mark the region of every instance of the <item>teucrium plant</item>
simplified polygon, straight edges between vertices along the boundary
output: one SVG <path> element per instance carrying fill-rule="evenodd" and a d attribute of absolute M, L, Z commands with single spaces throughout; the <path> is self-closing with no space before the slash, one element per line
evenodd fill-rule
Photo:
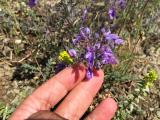
<path fill-rule="evenodd" d="M 91 18 L 90 14 L 92 14 L 93 19 L 97 16 L 93 14 L 95 13 L 99 13 L 99 8 L 95 11 L 91 11 L 91 8 L 87 6 L 82 10 L 81 24 L 79 28 L 79 32 L 77 34 L 71 41 L 70 39 L 70 47 L 65 47 L 65 51 L 60 52 L 59 58 L 64 64 L 71 63 L 75 63 L 83 62 L 87 67 L 86 79 L 91 79 L 93 75 L 93 69 L 99 69 L 108 64 L 116 64 L 118 61 L 116 57 L 115 52 L 113 52 L 117 46 L 121 45 L 125 42 L 115 33 L 112 33 L 111 27 L 109 24 L 105 25 L 106 22 L 112 22 L 119 16 L 115 13 L 120 9 L 118 8 L 124 9 L 125 5 L 125 1 L 123 0 L 117 0 L 117 1 L 113 3 L 109 3 L 109 7 L 104 8 L 105 11 L 102 13 L 109 17 L 106 18 L 101 20 L 101 25 L 96 27 L 98 23 L 98 21 L 96 20 L 91 22 L 89 19 Z M 91 24 L 96 24 L 94 29 Z M 65 56 L 64 58 L 64 54 L 65 52 Z"/>

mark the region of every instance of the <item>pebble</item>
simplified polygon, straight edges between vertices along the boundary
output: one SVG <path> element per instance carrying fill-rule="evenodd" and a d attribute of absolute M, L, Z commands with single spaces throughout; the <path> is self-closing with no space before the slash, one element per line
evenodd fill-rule
<path fill-rule="evenodd" d="M 18 88 L 18 86 L 17 81 L 13 81 L 12 85 L 14 88 Z"/>
<path fill-rule="evenodd" d="M 0 78 L 1 80 L 3 76 L 4 78 L 4 73 L 3 70 L 2 72 L 0 68 Z"/>
<path fill-rule="evenodd" d="M 157 111 L 156 113 L 158 118 L 160 118 L 160 111 Z"/>
<path fill-rule="evenodd" d="M 154 108 L 149 108 L 150 111 L 154 111 Z"/>
<path fill-rule="evenodd" d="M 14 89 L 14 93 L 18 94 L 20 92 L 19 89 Z"/>
<path fill-rule="evenodd" d="M 18 39 L 16 39 L 15 42 L 15 44 L 21 44 L 22 40 Z"/>
<path fill-rule="evenodd" d="M 5 86 L 5 81 L 2 81 L 1 84 L 3 86 Z"/>
<path fill-rule="evenodd" d="M 153 120 L 160 120 L 159 118 L 155 117 L 154 116 Z"/>
<path fill-rule="evenodd" d="M 5 74 L 7 76 L 12 77 L 12 72 L 8 71 L 6 71 Z"/>

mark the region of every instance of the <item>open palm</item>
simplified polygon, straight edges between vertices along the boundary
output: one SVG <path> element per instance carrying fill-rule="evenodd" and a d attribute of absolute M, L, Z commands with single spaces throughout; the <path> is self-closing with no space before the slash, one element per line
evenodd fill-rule
<path fill-rule="evenodd" d="M 62 120 L 63 117 L 64 118 L 71 120 L 77 120 L 81 118 L 91 103 L 94 97 L 100 88 L 103 82 L 104 77 L 103 70 L 95 71 L 94 76 L 91 80 L 85 80 L 86 68 L 82 65 L 77 65 L 73 67 L 69 67 L 65 69 L 53 77 L 42 85 L 37 89 L 28 97 L 25 100 L 10 117 L 10 120 L 17 120 L 32 119 L 37 120 L 35 119 L 48 120 L 54 120 L 54 117 L 56 120 Z M 109 120 L 113 117 L 115 113 L 117 108 L 117 104 L 116 103 L 112 98 L 108 98 L 100 103 L 100 105 L 90 114 L 85 118 L 88 120 Z M 54 112 L 50 112 L 49 110 L 59 102 L 63 97 L 64 99 Z M 57 119 L 56 118 L 55 114 L 56 116 L 57 114 Z"/>

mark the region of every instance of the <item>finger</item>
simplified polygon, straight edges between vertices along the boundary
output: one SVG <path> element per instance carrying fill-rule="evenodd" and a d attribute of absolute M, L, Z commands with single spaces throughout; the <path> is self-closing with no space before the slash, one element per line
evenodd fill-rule
<path fill-rule="evenodd" d="M 117 103 L 111 98 L 109 98 L 105 100 L 100 103 L 100 105 L 98 105 L 94 111 L 85 119 L 87 120 L 111 120 L 114 116 L 117 109 Z"/>
<path fill-rule="evenodd" d="M 86 70 L 85 71 L 85 67 L 82 65 L 77 65 L 73 67 L 69 67 L 65 69 L 61 72 L 53 77 L 35 91 L 32 95 L 39 99 L 39 100 L 43 99 L 50 104 L 50 107 L 47 108 L 53 107 L 56 104 L 74 87 L 81 81 L 84 79 Z M 42 108 L 39 109 L 42 110 Z"/>
<path fill-rule="evenodd" d="M 103 71 L 99 70 L 101 71 L 96 72 L 99 73 L 90 80 L 83 81 L 76 86 L 68 95 L 60 105 L 55 111 L 56 113 L 65 118 L 71 120 L 77 120 L 82 117 L 82 116 L 87 109 L 91 103 L 93 99 L 93 98 L 96 94 L 100 88 L 103 82 L 104 74 L 103 76 Z"/>
<path fill-rule="evenodd" d="M 67 93 L 69 91 L 74 87 L 82 80 L 84 79 L 85 75 L 85 67 L 82 65 L 77 65 L 73 67 L 69 67 L 65 69 L 53 77 L 33 92 L 33 94 L 28 97 L 13 114 L 11 117 L 11 119 L 20 120 L 21 118 L 23 119 L 28 117 L 32 114 L 40 110 L 48 110 L 61 100 Z"/>

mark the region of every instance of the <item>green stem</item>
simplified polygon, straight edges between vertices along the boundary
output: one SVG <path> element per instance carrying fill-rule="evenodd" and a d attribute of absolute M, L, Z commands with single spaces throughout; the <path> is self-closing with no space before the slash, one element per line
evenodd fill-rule
<path fill-rule="evenodd" d="M 20 31 L 22 38 L 26 39 L 26 38 L 21 29 L 18 21 L 17 20 L 17 19 L 14 13 L 10 12 L 12 11 L 11 8 L 11 7 L 7 0 L 5 1 L 8 7 L 7 12 L 8 10 L 9 15 L 11 15 L 12 16 L 14 20 L 16 25 L 15 28 L 16 28 Z"/>
<path fill-rule="evenodd" d="M 139 13 L 140 15 L 139 19 L 137 20 L 136 24 L 138 24 L 137 29 L 138 27 L 137 37 L 139 34 L 139 38 L 137 38 L 137 40 L 132 50 L 130 55 L 129 56 L 129 57 L 133 56 L 135 49 L 136 48 L 138 43 L 142 40 L 140 34 L 141 30 L 140 29 L 141 23 L 140 25 L 143 15 L 144 11 L 147 6 L 149 2 L 149 0 L 147 0 L 142 8 L 143 9 L 139 11 L 142 11 Z M 127 74 L 126 73 L 129 67 L 133 62 L 133 59 L 132 59 L 128 62 L 129 63 L 125 65 L 123 72 L 123 74 Z"/>
<path fill-rule="evenodd" d="M 124 22 L 123 22 L 121 27 L 118 33 L 119 36 L 124 27 L 128 16 L 131 10 L 133 3 L 134 0 L 131 0 L 131 2 L 128 8 L 129 8 L 124 19 Z M 126 3 L 128 4 L 130 3 Z M 127 6 L 128 6 L 129 5 L 127 5 Z"/>

